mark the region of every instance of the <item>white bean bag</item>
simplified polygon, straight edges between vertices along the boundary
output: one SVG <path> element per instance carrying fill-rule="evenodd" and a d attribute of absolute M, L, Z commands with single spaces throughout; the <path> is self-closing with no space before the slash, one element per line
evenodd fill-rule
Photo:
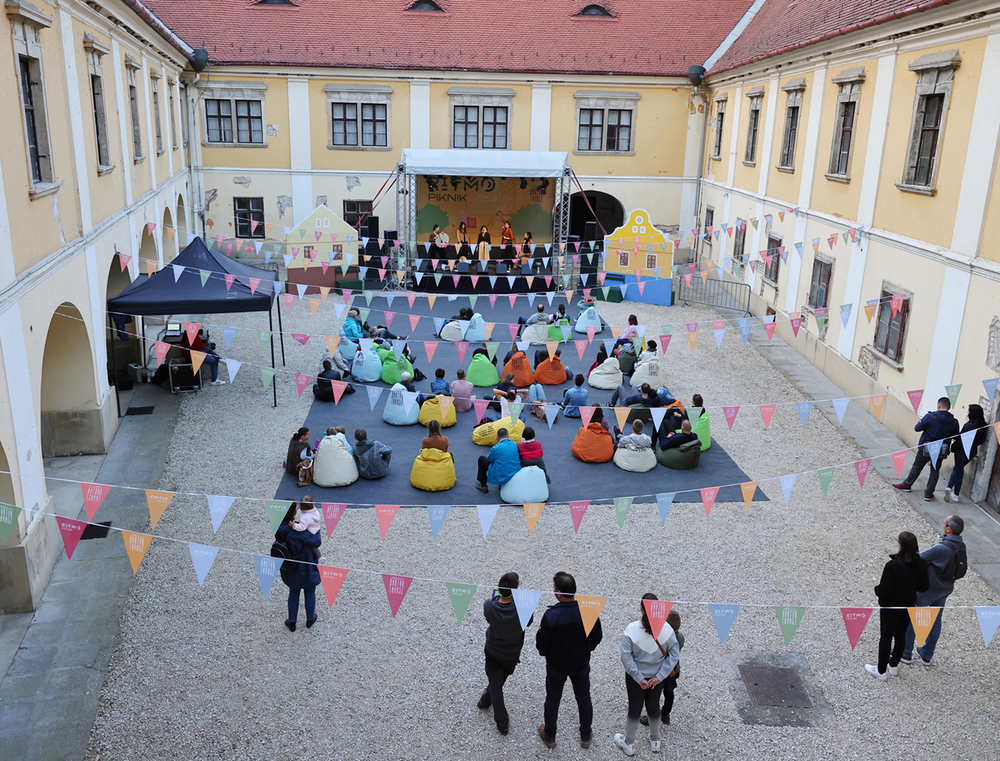
<path fill-rule="evenodd" d="M 648 383 L 653 388 L 657 388 L 661 383 L 659 357 L 646 360 L 635 369 L 631 378 L 631 386 L 636 389 L 644 383 Z"/>
<path fill-rule="evenodd" d="M 391 425 L 403 426 L 417 424 L 421 407 L 416 402 L 415 395 L 408 412 L 404 395 L 409 393 L 401 383 L 396 383 L 390 390 L 389 398 L 383 412 L 383 421 Z"/>
<path fill-rule="evenodd" d="M 354 358 L 351 373 L 352 377 L 359 382 L 364 383 L 369 383 L 377 381 L 381 379 L 382 371 L 382 362 L 373 347 L 367 352 L 359 349 Z"/>
<path fill-rule="evenodd" d="M 484 320 L 481 314 L 475 313 L 471 319 L 467 328 L 464 340 L 474 343 L 482 342 L 487 340 L 485 325 Z"/>
<path fill-rule="evenodd" d="M 596 327 L 596 333 L 602 332 L 603 324 L 599 315 L 595 307 L 591 306 L 581 313 L 577 320 L 574 328 L 575 332 L 586 334 L 588 327 Z"/>
<path fill-rule="evenodd" d="M 625 448 L 618 448 L 615 453 L 613 460 L 614 464 L 624 471 L 633 472 L 646 472 L 655 468 L 657 464 L 656 458 L 652 448 L 645 448 L 638 451 Z"/>
<path fill-rule="evenodd" d="M 542 469 L 536 466 L 523 467 L 506 483 L 501 486 L 500 494 L 503 501 L 509 504 L 526 504 L 543 503 L 547 501 L 549 493 L 545 473 Z"/>
<path fill-rule="evenodd" d="M 600 365 L 591 371 L 588 378 L 588 382 L 591 387 L 604 390 L 613 390 L 618 388 L 623 383 L 623 375 L 617 358 L 610 357 Z"/>
<path fill-rule="evenodd" d="M 441 340 L 453 342 L 457 342 L 465 340 L 462 335 L 461 327 L 458 321 L 452 321 L 445 324 L 441 331 L 440 336 Z"/>
<path fill-rule="evenodd" d="M 548 326 L 543 323 L 536 323 L 526 327 L 523 331 L 520 338 L 521 341 L 527 341 L 533 345 L 543 345 L 548 342 Z"/>
<path fill-rule="evenodd" d="M 339 436 L 327 436 L 323 438 L 314 456 L 313 480 L 316 485 L 329 488 L 346 486 L 358 480 L 359 474 L 355 460 Z"/>

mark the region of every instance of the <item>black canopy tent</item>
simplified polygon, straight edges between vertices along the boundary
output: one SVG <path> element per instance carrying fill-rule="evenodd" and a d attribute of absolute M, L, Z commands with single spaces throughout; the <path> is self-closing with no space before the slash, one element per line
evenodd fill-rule
<path fill-rule="evenodd" d="M 168 265 L 150 276 L 140 276 L 118 295 L 107 302 L 111 317 L 133 315 L 164 315 L 176 313 L 207 314 L 261 311 L 268 311 L 271 334 L 271 349 L 272 369 L 275 365 L 272 307 L 279 283 L 276 271 L 264 270 L 237 262 L 223 254 L 208 247 L 203 239 L 197 237 Z M 280 309 L 278 315 L 283 365 L 285 361 Z M 112 359 L 114 364 L 114 336 L 117 331 L 112 329 Z M 272 381 L 274 403 L 276 407 L 276 381 Z M 256 288 L 251 288 L 250 278 L 260 281 Z M 227 287 L 227 275 L 233 276 L 233 282 Z M 203 284 L 203 272 L 209 275 Z M 117 367 L 113 365 L 113 369 L 117 381 Z"/>

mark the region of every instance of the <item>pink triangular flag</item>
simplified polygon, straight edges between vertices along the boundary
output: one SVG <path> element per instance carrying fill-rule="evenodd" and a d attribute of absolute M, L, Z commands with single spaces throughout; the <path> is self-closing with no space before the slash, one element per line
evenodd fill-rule
<path fill-rule="evenodd" d="M 570 511 L 575 533 L 578 533 L 580 525 L 590 503 L 589 501 L 574 501 L 569 503 Z"/>
<path fill-rule="evenodd" d="M 797 337 L 802 321 L 802 316 L 791 317 L 790 322 L 794 336 Z"/>
<path fill-rule="evenodd" d="M 285 293 L 284 296 L 286 307 L 286 311 L 290 311 L 291 308 L 295 300 L 295 295 L 291 293 Z"/>
<path fill-rule="evenodd" d="M 397 576 L 386 574 L 382 574 L 384 585 L 392 614 L 394 618 L 402 602 L 405 597 L 414 578 L 408 577 Z"/>
<path fill-rule="evenodd" d="M 855 465 L 860 487 L 863 489 L 865 479 L 870 467 L 871 462 L 871 458 L 854 462 Z"/>
<path fill-rule="evenodd" d="M 195 339 L 196 338 L 201 327 L 201 323 L 184 322 L 185 333 L 189 344 L 193 344 Z"/>
<path fill-rule="evenodd" d="M 595 411 L 595 407 L 591 406 L 583 406 L 578 408 L 580 412 L 581 420 L 581 427 L 584 428 L 588 427 Z"/>
<path fill-rule="evenodd" d="M 482 418 L 489 403 L 489 400 L 484 400 L 474 399 L 473 404 L 476 414 L 476 421 L 479 422 Z"/>
<path fill-rule="evenodd" d="M 658 637 L 673 606 L 673 602 L 658 600 L 642 600 L 643 606 L 654 637 Z"/>
<path fill-rule="evenodd" d="M 464 362 L 464 358 L 468 349 L 470 345 L 468 341 L 460 341 L 455 343 L 456 348 L 458 356 L 460 363 Z"/>
<path fill-rule="evenodd" d="M 720 487 L 710 487 L 701 489 L 701 494 L 706 515 L 706 517 L 709 517 L 712 508 L 716 499 Z"/>
<path fill-rule="evenodd" d="M 158 341 L 154 342 L 156 352 L 157 364 L 160 365 L 164 362 L 166 355 L 170 349 L 170 345 L 164 342 Z"/>
<path fill-rule="evenodd" d="M 765 325 L 766 332 L 768 336 L 768 341 L 772 340 L 776 327 L 776 323 L 772 321 Z"/>
<path fill-rule="evenodd" d="M 112 487 L 108 485 L 89 483 L 80 483 L 83 496 L 85 510 L 89 521 L 92 521 L 94 516 Z"/>
<path fill-rule="evenodd" d="M 259 278 L 248 278 L 251 294 L 255 294 L 255 292 L 261 281 Z"/>
<path fill-rule="evenodd" d="M 924 389 L 908 391 L 907 394 L 915 413 L 917 413 L 924 393 Z"/>
<path fill-rule="evenodd" d="M 400 505 L 376 505 L 376 513 L 378 525 L 381 537 L 384 541 L 388 530 L 393 520 L 399 511 Z"/>
<path fill-rule="evenodd" d="M 292 333 L 292 338 L 301 344 L 301 345 L 305 345 L 310 338 L 310 334 Z"/>
<path fill-rule="evenodd" d="M 386 328 L 391 327 L 391 323 L 396 315 L 396 313 L 392 311 L 384 311 L 384 314 L 386 322 Z"/>
<path fill-rule="evenodd" d="M 231 274 L 225 274 L 224 277 L 227 291 L 231 290 L 231 287 L 235 281 L 236 276 Z"/>
<path fill-rule="evenodd" d="M 407 300 L 411 309 L 413 308 L 415 302 L 416 296 L 416 294 L 412 294 L 412 293 L 407 295 Z"/>
<path fill-rule="evenodd" d="M 131 255 L 124 254 L 119 252 L 119 262 L 122 273 L 127 268 L 132 258 Z"/>
<path fill-rule="evenodd" d="M 490 302 L 491 308 L 494 308 L 497 299 L 497 295 L 495 294 L 490 294 L 489 293 L 488 298 Z"/>
<path fill-rule="evenodd" d="M 583 360 L 583 356 L 586 350 L 587 346 L 587 339 L 575 339 L 574 342 L 578 351 L 578 356 L 580 360 Z"/>
<path fill-rule="evenodd" d="M 854 608 L 842 607 L 841 610 L 847 633 L 852 650 L 855 648 L 864 630 L 873 611 L 873 608 Z"/>
<path fill-rule="evenodd" d="M 740 407 L 738 406 L 729 406 L 723 408 L 725 417 L 730 430 L 731 431 Z"/>
<path fill-rule="evenodd" d="M 776 408 L 776 404 L 767 404 L 758 406 L 766 429 L 768 428 L 772 417 Z"/>
<path fill-rule="evenodd" d="M 902 450 L 892 454 L 893 461 L 897 474 L 898 479 L 902 477 L 902 472 L 906 458 L 908 454 L 908 450 Z"/>
<path fill-rule="evenodd" d="M 328 539 L 336 527 L 346 508 L 346 504 L 342 503 L 322 503 L 321 507 L 326 527 Z"/>
<path fill-rule="evenodd" d="M 515 305 L 516 301 L 518 297 L 518 294 L 509 294 L 508 296 L 511 307 L 512 309 Z"/>
<path fill-rule="evenodd" d="M 311 376 L 306 374 L 296 373 L 295 376 L 298 395 L 300 399 L 304 391 L 307 388 L 311 381 Z"/>
<path fill-rule="evenodd" d="M 409 317 L 411 328 L 411 333 L 415 331 L 420 319 L 420 315 L 415 315 L 411 314 Z"/>
<path fill-rule="evenodd" d="M 87 524 L 83 522 L 67 518 L 57 517 L 60 532 L 62 536 L 67 555 L 70 559 L 79 542 L 82 534 Z"/>
<path fill-rule="evenodd" d="M 425 341 L 423 342 L 428 361 L 430 362 L 437 347 L 439 342 L 437 341 Z"/>

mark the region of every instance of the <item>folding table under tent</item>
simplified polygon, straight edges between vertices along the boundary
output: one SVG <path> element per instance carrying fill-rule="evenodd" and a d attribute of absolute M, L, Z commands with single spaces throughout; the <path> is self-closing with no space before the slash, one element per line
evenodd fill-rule
<path fill-rule="evenodd" d="M 208 246 L 202 238 L 196 236 L 179 255 L 162 269 L 149 276 L 140 276 L 118 295 L 107 302 L 109 314 L 138 316 L 180 314 L 211 314 L 241 312 L 268 311 L 273 369 L 275 361 L 272 306 L 278 289 L 282 287 L 277 271 L 266 270 L 243 264 Z M 112 330 L 112 357 L 114 361 L 114 343 L 116 330 Z M 278 309 L 279 337 L 282 329 L 280 309 Z M 251 288 L 250 278 L 260 281 L 255 288 Z M 272 380 L 274 404 L 276 408 L 276 389 Z M 228 288 L 226 275 L 232 276 L 232 283 Z M 281 338 L 282 358 L 284 364 L 284 346 Z M 113 367 L 116 379 L 118 367 Z"/>

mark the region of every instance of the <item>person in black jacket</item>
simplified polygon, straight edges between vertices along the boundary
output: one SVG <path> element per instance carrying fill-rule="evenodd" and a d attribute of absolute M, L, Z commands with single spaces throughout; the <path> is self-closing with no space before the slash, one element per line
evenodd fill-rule
<path fill-rule="evenodd" d="M 878 648 L 878 665 L 866 664 L 865 669 L 880 681 L 886 681 L 887 675 L 895 675 L 905 647 L 905 637 L 910 621 L 907 608 L 916 606 L 916 593 L 928 591 L 927 563 L 919 555 L 918 543 L 914 534 L 904 530 L 898 537 L 899 550 L 885 565 L 880 582 L 874 589 L 880 605 L 880 636 Z"/>
<path fill-rule="evenodd" d="M 953 444 L 952 448 L 954 455 L 954 465 L 945 494 L 945 500 L 956 503 L 960 502 L 960 494 L 964 476 L 964 468 L 971 460 L 975 458 L 979 447 L 987 440 L 987 425 L 982 407 L 977 404 L 970 404 L 968 410 L 968 422 L 962 427 L 961 434 L 974 431 L 973 440 L 967 456 L 964 444 L 961 438 Z"/>
<path fill-rule="evenodd" d="M 306 627 L 310 628 L 317 622 L 315 588 L 321 581 L 320 576 L 312 548 L 318 548 L 322 541 L 319 533 L 313 534 L 307 531 L 298 532 L 293 530 L 297 508 L 297 504 L 293 502 L 283 519 L 275 534 L 275 539 L 284 541 L 292 553 L 292 558 L 283 561 L 280 568 L 280 574 L 283 582 L 289 587 L 288 604 L 288 617 L 284 623 L 290 631 L 295 632 L 299 605 L 299 592 L 305 592 Z"/>
<path fill-rule="evenodd" d="M 507 735 L 509 730 L 509 715 L 505 706 L 503 691 L 504 684 L 520 662 L 520 655 L 524 642 L 524 634 L 513 599 L 512 590 L 519 587 L 519 575 L 514 572 L 508 572 L 501 577 L 492 597 L 484 602 L 484 616 L 489 624 L 486 634 L 485 655 L 485 668 L 488 684 L 477 704 L 478 709 L 485 710 L 493 706 L 496 725 L 500 734 Z M 528 625 L 534 620 L 532 615 Z"/>
<path fill-rule="evenodd" d="M 342 377 L 339 371 L 333 369 L 332 360 L 326 359 L 323 362 L 323 371 L 318 374 L 317 381 L 312 388 L 314 396 L 318 401 L 327 402 L 334 402 L 335 398 L 332 386 L 331 381 L 341 381 Z"/>
<path fill-rule="evenodd" d="M 921 433 L 916 457 L 909 473 L 904 481 L 893 485 L 897 490 L 910 491 L 913 484 L 919 476 L 925 465 L 932 464 L 924 494 L 925 501 L 933 501 L 940 467 L 949 452 L 949 442 L 959 434 L 959 424 L 950 411 L 951 403 L 948 397 L 941 397 L 938 401 L 937 410 L 926 414 L 915 426 L 914 430 Z M 933 442 L 942 442 L 936 461 L 932 462 L 931 452 L 928 445 Z"/>
<path fill-rule="evenodd" d="M 546 658 L 546 697 L 544 705 L 544 722 L 538 726 L 538 734 L 547 747 L 554 747 L 559 706 L 565 682 L 568 678 L 572 683 L 580 717 L 580 740 L 582 748 L 590 748 L 592 736 L 593 707 L 590 692 L 590 654 L 602 640 L 602 628 L 599 618 L 587 636 L 576 597 L 576 582 L 571 574 L 558 571 L 553 580 L 556 604 L 548 608 L 542 619 L 536 637 L 536 646 L 539 654 Z"/>

